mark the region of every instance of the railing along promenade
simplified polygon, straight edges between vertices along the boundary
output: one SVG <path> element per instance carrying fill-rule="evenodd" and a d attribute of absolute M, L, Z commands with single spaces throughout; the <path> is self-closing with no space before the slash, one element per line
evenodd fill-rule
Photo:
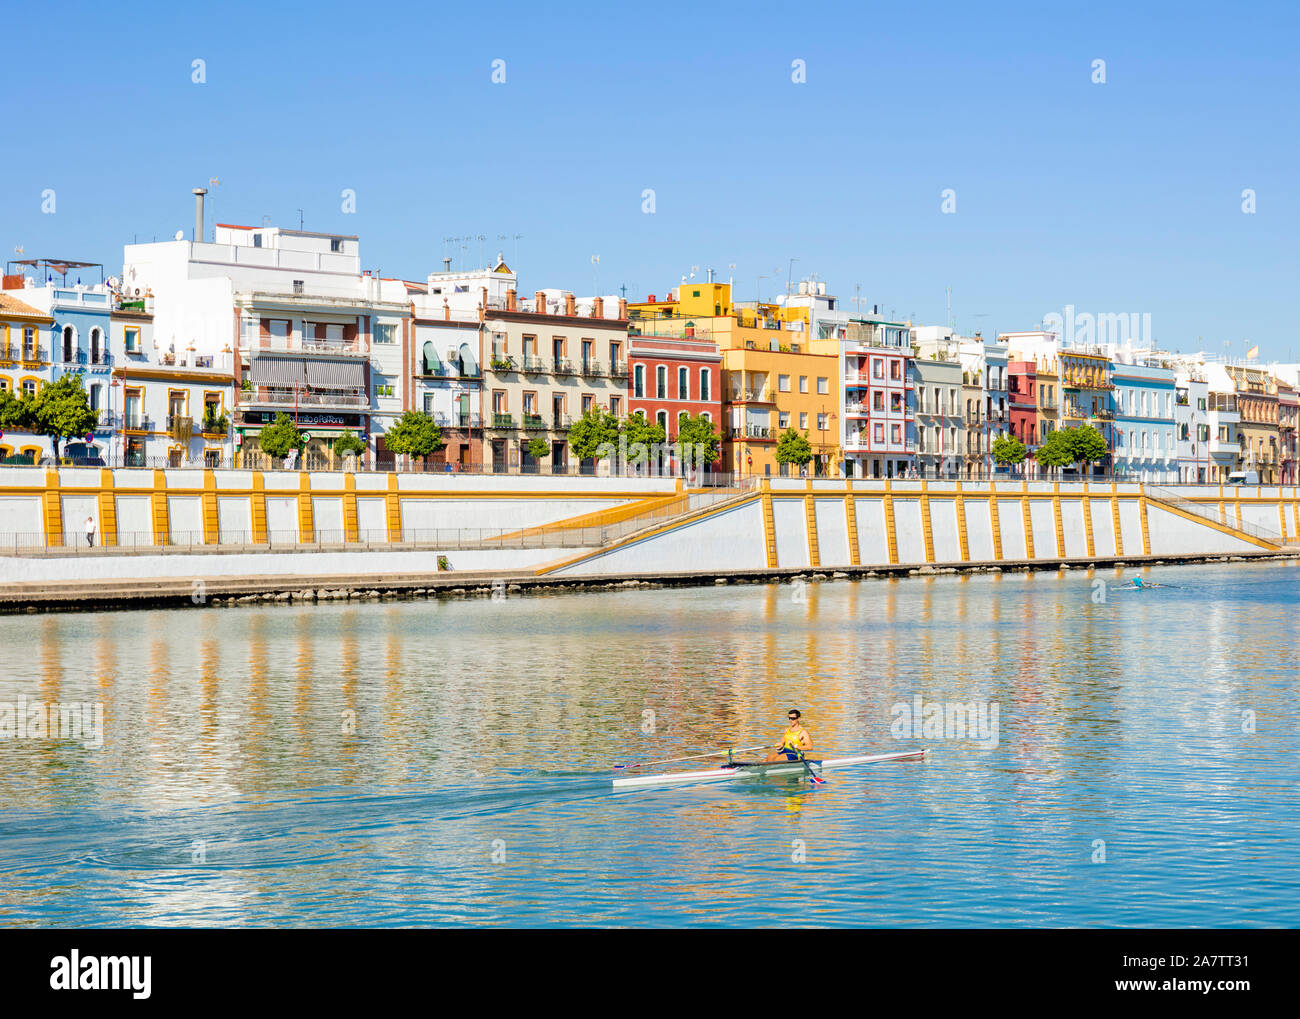
<path fill-rule="evenodd" d="M 84 534 L 74 531 L 65 534 L 63 545 L 47 546 L 44 532 L 12 532 L 0 537 L 0 554 L 33 556 L 50 555 L 105 556 L 154 553 L 207 553 L 335 551 L 439 551 L 595 548 L 752 493 L 757 487 L 757 478 L 734 485 L 682 493 L 649 510 L 627 515 L 618 508 L 594 515 L 593 523 L 582 525 L 558 522 L 521 528 L 404 528 L 399 537 L 391 537 L 384 531 L 316 529 L 310 538 L 303 538 L 297 530 L 268 530 L 264 532 L 223 528 L 216 535 L 199 530 L 181 530 L 162 538 L 145 531 L 121 531 L 106 545 L 98 534 L 92 546 Z"/>

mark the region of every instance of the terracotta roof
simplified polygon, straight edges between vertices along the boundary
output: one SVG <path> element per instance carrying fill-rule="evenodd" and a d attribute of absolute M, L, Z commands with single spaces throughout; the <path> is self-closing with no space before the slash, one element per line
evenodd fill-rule
<path fill-rule="evenodd" d="M 0 315 L 13 318 L 27 318 L 52 323 L 53 319 L 48 315 L 3 292 L 0 292 Z"/>

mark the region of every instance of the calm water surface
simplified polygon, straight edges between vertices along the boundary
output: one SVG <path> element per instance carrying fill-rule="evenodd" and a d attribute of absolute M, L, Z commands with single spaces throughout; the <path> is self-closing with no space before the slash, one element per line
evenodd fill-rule
<path fill-rule="evenodd" d="M 1300 926 L 1300 769 L 1295 758 L 1300 715 L 1300 567 L 1236 563 L 1144 570 L 1144 577 L 1181 587 L 1118 593 L 1118 572 L 956 576 L 813 584 L 802 602 L 778 585 L 483 600 L 5 617 L 0 700 L 103 702 L 107 736 L 98 750 L 72 740 L 0 739 L 0 925 L 539 925 Z M 932 748 L 929 760 L 836 771 L 820 789 L 771 781 L 611 794 L 611 763 L 673 757 L 780 734 L 787 706 L 800 706 L 819 747 L 835 752 Z M 998 704 L 999 744 L 989 749 L 970 739 L 901 739 L 891 733 L 891 705 L 923 699 Z M 658 731 L 641 731 L 650 710 Z"/>

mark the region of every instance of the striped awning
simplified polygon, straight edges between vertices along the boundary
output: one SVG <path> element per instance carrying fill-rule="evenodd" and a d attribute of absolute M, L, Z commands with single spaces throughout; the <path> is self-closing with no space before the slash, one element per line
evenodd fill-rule
<path fill-rule="evenodd" d="M 306 364 L 306 377 L 308 385 L 315 387 L 341 389 L 365 389 L 364 366 L 361 362 L 326 361 L 308 360 Z"/>
<path fill-rule="evenodd" d="M 441 368 L 441 362 L 436 352 L 433 341 L 426 341 L 423 345 L 423 355 L 425 371 L 431 373 L 436 371 Z"/>
<path fill-rule="evenodd" d="M 305 384 L 306 380 L 303 361 L 299 359 L 262 355 L 251 358 L 249 379 L 252 384 L 259 385 L 292 386 Z"/>

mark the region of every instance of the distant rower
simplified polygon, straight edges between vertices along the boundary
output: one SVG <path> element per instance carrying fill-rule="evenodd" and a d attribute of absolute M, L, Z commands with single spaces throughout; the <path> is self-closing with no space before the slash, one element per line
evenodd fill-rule
<path fill-rule="evenodd" d="M 766 758 L 766 763 L 784 760 L 794 761 L 801 760 L 807 753 L 812 751 L 812 743 L 809 733 L 801 724 L 801 711 L 791 708 L 788 714 L 789 724 L 784 734 L 780 748 Z"/>

